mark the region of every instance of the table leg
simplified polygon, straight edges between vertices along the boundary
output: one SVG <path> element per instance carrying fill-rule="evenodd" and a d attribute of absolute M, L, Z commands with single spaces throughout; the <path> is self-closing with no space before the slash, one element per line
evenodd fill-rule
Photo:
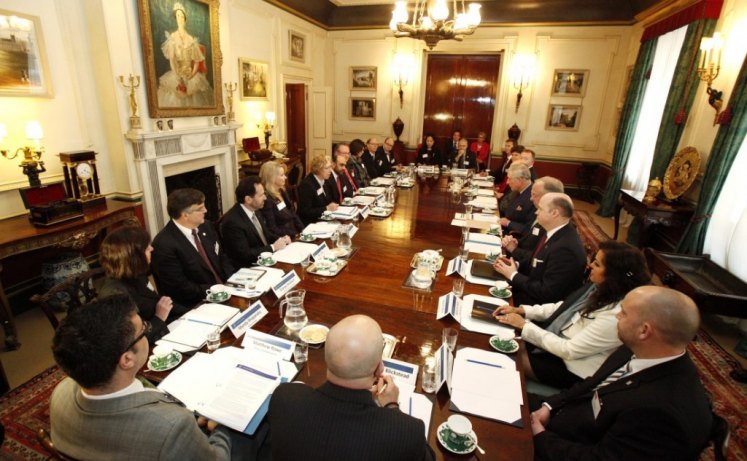
<path fill-rule="evenodd" d="M 617 240 L 619 228 L 620 216 L 621 211 L 623 207 L 621 202 L 618 202 L 615 207 L 614 220 L 614 233 L 613 240 Z"/>
<path fill-rule="evenodd" d="M 0 279 L 0 301 L 2 304 L 2 309 L 0 309 L 0 324 L 2 324 L 5 336 L 5 344 L 7 350 L 17 350 L 20 346 L 17 337 L 17 332 L 8 298 L 5 293 L 3 285 Z M 2 263 L 0 263 L 0 276 L 2 272 Z"/>

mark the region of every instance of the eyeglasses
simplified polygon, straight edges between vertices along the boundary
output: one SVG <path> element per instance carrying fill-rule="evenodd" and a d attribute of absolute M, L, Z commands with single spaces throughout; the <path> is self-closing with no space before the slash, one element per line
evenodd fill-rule
<path fill-rule="evenodd" d="M 203 205 L 202 205 L 197 208 L 186 211 L 187 214 L 189 214 L 197 212 L 207 212 L 207 208 Z"/>
<path fill-rule="evenodd" d="M 151 331 L 151 324 L 147 321 L 143 321 L 143 328 L 141 333 L 125 348 L 124 352 L 126 352 L 133 348 L 137 343 Z"/>

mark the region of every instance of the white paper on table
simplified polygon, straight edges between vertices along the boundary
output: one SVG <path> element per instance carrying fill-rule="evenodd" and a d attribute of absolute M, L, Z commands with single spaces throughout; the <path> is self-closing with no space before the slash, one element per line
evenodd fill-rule
<path fill-rule="evenodd" d="M 239 309 L 227 305 L 211 303 L 206 303 L 185 313 L 182 318 L 193 322 L 197 322 L 213 326 L 213 330 L 217 327 L 222 327 L 227 324 L 229 320 L 239 312 Z"/>
<path fill-rule="evenodd" d="M 260 295 L 270 289 L 282 276 L 285 273 L 280 269 L 265 267 L 252 267 L 250 268 L 242 268 L 231 276 L 228 280 L 229 283 L 234 283 L 240 286 L 243 286 L 250 280 L 256 284 L 254 290 L 248 292 L 240 288 L 228 286 L 225 287 L 226 291 L 233 295 L 245 297 L 255 297 Z"/>
<path fill-rule="evenodd" d="M 498 223 L 498 216 L 492 213 L 473 213 L 472 218 L 472 220 L 477 221 L 486 222 L 495 224 Z"/>
<path fill-rule="evenodd" d="M 352 219 L 358 213 L 358 208 L 354 206 L 339 206 L 337 209 L 331 212 L 326 212 L 324 213 L 334 218 L 343 219 Z"/>
<path fill-rule="evenodd" d="M 491 191 L 491 196 L 492 194 L 492 189 L 493 189 L 495 185 L 493 181 L 491 180 L 477 179 L 473 179 L 471 183 L 476 185 L 480 188 L 489 188 Z"/>
<path fill-rule="evenodd" d="M 276 355 L 264 353 L 257 350 L 239 348 L 237 347 L 227 347 L 219 349 L 215 353 L 221 353 L 230 354 L 236 363 L 250 363 L 253 367 L 270 374 L 278 374 L 286 381 L 292 381 L 298 374 L 299 370 L 294 363 L 286 360 L 278 360 Z"/>
<path fill-rule="evenodd" d="M 414 388 L 417 381 L 419 366 L 414 364 L 390 358 L 381 360 L 384 365 L 385 373 L 390 375 L 398 386 L 399 388 L 401 383 L 406 383 Z"/>
<path fill-rule="evenodd" d="M 279 262 L 291 264 L 297 264 L 304 260 L 318 246 L 312 243 L 297 242 L 293 242 L 284 248 L 274 253 L 274 258 Z"/>
<path fill-rule="evenodd" d="M 424 422 L 425 430 L 425 438 L 428 439 L 430 424 L 432 413 L 433 404 L 425 395 L 417 393 L 412 393 L 404 397 L 401 394 L 399 400 L 400 410 L 411 416 L 419 419 Z"/>
<path fill-rule="evenodd" d="M 376 199 L 376 198 L 372 196 L 367 196 L 359 195 L 354 197 L 353 198 L 353 204 L 363 206 L 372 204 Z"/>
<path fill-rule="evenodd" d="M 491 208 L 495 209 L 498 205 L 497 198 L 493 196 L 491 197 L 481 196 L 477 196 L 467 203 L 476 207 L 483 208 Z"/>
<path fill-rule="evenodd" d="M 449 173 L 453 176 L 466 176 L 469 174 L 469 170 L 467 169 L 452 168 Z"/>
<path fill-rule="evenodd" d="M 210 396 L 214 389 L 216 376 L 221 376 L 232 368 L 233 364 L 231 361 L 220 360 L 215 354 L 209 354 L 198 352 L 172 371 L 157 387 L 161 390 L 171 395 L 184 404 L 187 409 L 193 411 L 204 402 L 206 396 Z"/>
<path fill-rule="evenodd" d="M 377 177 L 372 180 L 371 183 L 374 186 L 388 186 L 394 184 L 395 180 L 394 178 Z"/>
<path fill-rule="evenodd" d="M 439 320 L 443 318 L 447 315 L 451 315 L 455 320 L 460 321 L 461 317 L 461 309 L 462 301 L 452 292 L 440 297 L 438 301 L 437 318 Z"/>
<path fill-rule="evenodd" d="M 237 313 L 229 322 L 228 326 L 232 334 L 237 338 L 241 337 L 247 329 L 249 329 L 265 316 L 268 312 L 260 300 L 258 300 L 242 312 Z"/>
<path fill-rule="evenodd" d="M 471 274 L 471 271 L 473 260 L 469 260 L 466 265 L 464 270 L 465 276 L 465 280 L 470 283 L 488 286 L 493 286 L 496 281 L 488 278 L 478 277 Z"/>
<path fill-rule="evenodd" d="M 458 217 L 451 221 L 451 225 L 459 227 L 468 227 L 474 229 L 489 230 L 494 224 L 487 221 L 473 220 L 466 221 L 462 219 L 458 219 L 460 214 L 458 213 L 455 215 Z"/>
<path fill-rule="evenodd" d="M 323 222 L 318 222 L 307 225 L 301 233 L 306 234 L 313 235 L 314 237 L 323 239 L 330 238 L 335 231 L 339 227 L 339 223 Z"/>
<path fill-rule="evenodd" d="M 364 188 L 363 188 L 365 195 L 372 196 L 377 196 L 382 194 L 386 191 L 386 187 L 381 187 L 369 186 Z"/>
<path fill-rule="evenodd" d="M 476 300 L 482 301 L 497 307 L 509 304 L 504 300 L 488 296 L 484 296 L 471 294 L 465 296 L 462 300 L 461 316 L 460 323 L 462 327 L 470 331 L 491 335 L 496 335 L 503 339 L 512 339 L 516 336 L 513 327 L 503 325 L 488 321 L 476 319 L 471 316 L 473 305 Z"/>
<path fill-rule="evenodd" d="M 490 254 L 500 253 L 501 251 L 502 242 L 500 237 L 492 235 L 479 233 L 474 233 L 470 232 L 465 244 L 465 248 L 471 252 L 483 254 L 487 255 Z"/>
<path fill-rule="evenodd" d="M 494 197 L 494 193 L 492 189 L 478 189 L 477 192 L 477 196 L 480 197 Z"/>
<path fill-rule="evenodd" d="M 182 352 L 189 351 L 201 348 L 206 343 L 208 334 L 216 330 L 216 326 L 210 324 L 182 319 L 178 319 L 168 325 L 170 332 L 157 341 L 157 345 L 163 342 L 173 343 L 174 348 Z M 180 348 L 176 346 L 181 346 L 187 349 Z"/>
<path fill-rule="evenodd" d="M 295 347 L 295 342 L 254 330 L 250 329 L 245 332 L 241 346 L 246 349 L 259 351 L 264 353 L 273 355 L 278 359 L 289 360 Z"/>

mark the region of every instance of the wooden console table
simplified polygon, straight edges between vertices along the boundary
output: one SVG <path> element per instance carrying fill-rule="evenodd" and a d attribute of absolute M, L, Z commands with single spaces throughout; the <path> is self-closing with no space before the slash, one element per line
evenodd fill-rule
<path fill-rule="evenodd" d="M 31 224 L 27 215 L 0 220 L 0 275 L 2 275 L 3 261 L 9 257 L 50 247 L 80 249 L 103 230 L 115 226 L 127 223 L 142 225 L 142 204 L 107 200 L 106 205 L 86 210 L 84 217 L 49 227 L 37 227 Z M 5 343 L 8 350 L 17 349 L 20 345 L 10 305 L 0 278 L 0 300 L 2 304 L 0 311 L 0 319 L 5 335 Z"/>
<path fill-rule="evenodd" d="M 648 247 L 655 225 L 684 228 L 694 213 L 694 209 L 689 205 L 673 204 L 658 200 L 650 205 L 643 202 L 644 192 L 620 189 L 620 198 L 616 207 L 614 218 L 615 223 L 613 240 L 617 240 L 619 227 L 620 211 L 624 209 L 634 216 L 641 219 L 641 223 L 638 233 L 638 248 Z"/>

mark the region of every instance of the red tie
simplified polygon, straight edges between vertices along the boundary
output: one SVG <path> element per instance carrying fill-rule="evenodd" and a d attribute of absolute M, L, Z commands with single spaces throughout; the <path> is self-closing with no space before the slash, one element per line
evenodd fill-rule
<path fill-rule="evenodd" d="M 339 174 L 337 177 L 337 186 L 339 194 L 340 200 L 341 202 L 343 198 L 342 190 L 341 179 L 341 178 Z"/>
<path fill-rule="evenodd" d="M 221 284 L 223 282 L 219 275 L 218 275 L 209 259 L 200 239 L 198 235 L 198 230 L 193 228 L 192 234 L 199 254 L 212 273 L 215 279 L 216 283 Z"/>
<path fill-rule="evenodd" d="M 547 239 L 547 235 L 546 234 L 542 236 L 542 237 L 538 243 L 533 253 L 532 258 L 534 259 L 543 248 L 545 245 Z"/>
<path fill-rule="evenodd" d="M 344 169 L 344 172 L 348 179 L 355 192 L 359 191 L 358 190 L 357 185 L 356 187 L 355 182 L 350 175 L 347 169 Z"/>

